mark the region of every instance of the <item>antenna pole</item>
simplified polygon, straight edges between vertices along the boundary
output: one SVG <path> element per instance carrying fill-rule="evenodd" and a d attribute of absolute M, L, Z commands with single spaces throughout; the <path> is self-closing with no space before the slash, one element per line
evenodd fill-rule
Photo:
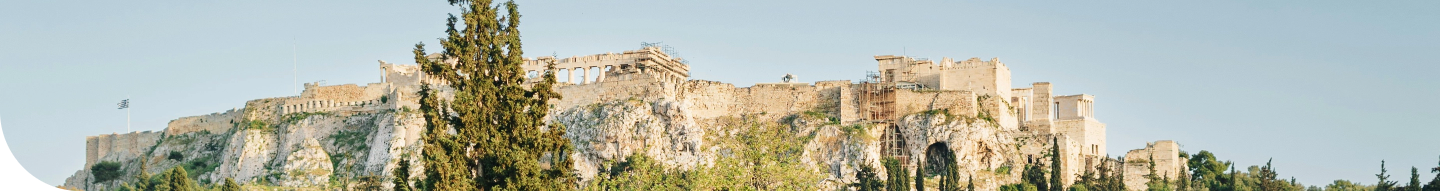
<path fill-rule="evenodd" d="M 298 56 L 296 52 L 296 46 L 293 37 L 292 39 L 292 92 L 296 94 L 298 94 L 298 88 L 295 83 L 298 83 Z"/>

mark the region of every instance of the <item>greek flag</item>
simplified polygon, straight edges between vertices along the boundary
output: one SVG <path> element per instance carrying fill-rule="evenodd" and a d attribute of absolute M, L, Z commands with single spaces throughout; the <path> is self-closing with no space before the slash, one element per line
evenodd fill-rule
<path fill-rule="evenodd" d="M 125 109 L 129 107 L 129 104 L 128 99 L 124 99 L 126 100 L 122 100 L 119 104 L 118 102 L 118 109 Z"/>

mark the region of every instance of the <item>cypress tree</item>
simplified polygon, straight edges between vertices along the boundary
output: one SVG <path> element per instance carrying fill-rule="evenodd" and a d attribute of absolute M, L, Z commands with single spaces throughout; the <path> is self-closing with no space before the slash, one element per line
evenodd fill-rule
<path fill-rule="evenodd" d="M 555 82 L 553 64 L 545 71 L 540 81 L 528 84 L 520 65 L 524 63 L 518 27 L 520 14 L 513 0 L 493 7 L 491 0 L 449 0 L 450 5 L 463 7 L 460 19 L 453 15 L 447 21 L 447 37 L 441 39 L 442 50 L 435 61 L 427 56 L 423 44 L 417 44 L 413 52 L 417 63 L 428 76 L 444 80 L 455 95 L 451 100 L 443 100 L 432 84 L 423 85 L 420 94 L 420 107 L 426 122 L 422 160 L 425 167 L 425 178 L 420 187 L 430 190 L 511 190 L 574 190 L 576 185 L 568 153 L 572 148 L 562 125 L 546 124 L 543 119 L 550 109 L 549 100 L 561 98 L 551 87 Z M 457 28 L 457 22 L 462 20 L 464 28 Z M 500 14 L 502 6 L 507 13 Z"/>
<path fill-rule="evenodd" d="M 410 176 L 410 165 L 408 160 L 402 159 L 397 164 L 397 166 L 392 173 L 394 176 L 392 182 L 394 184 L 393 189 L 395 191 L 409 191 L 413 190 L 410 186 L 409 178 Z"/>
<path fill-rule="evenodd" d="M 1409 191 L 1419 191 L 1421 190 L 1421 186 L 1418 173 L 1418 168 L 1412 166 L 1412 175 L 1409 182 L 1404 190 Z"/>
<path fill-rule="evenodd" d="M 925 167 L 925 165 L 923 161 L 925 160 L 918 160 L 921 162 L 917 162 L 915 174 L 915 180 L 914 184 L 915 190 L 919 191 L 923 191 L 925 187 L 924 183 L 925 181 L 925 177 L 926 175 L 924 165 Z"/>
<path fill-rule="evenodd" d="M 885 190 L 896 191 L 909 191 L 910 189 L 909 182 L 910 184 L 908 169 L 903 168 L 899 160 L 892 158 L 884 158 L 883 162 L 887 172 L 888 177 L 886 181 L 887 189 Z"/>
<path fill-rule="evenodd" d="M 1058 137 L 1052 137 L 1052 146 L 1051 153 L 1052 153 L 1050 169 L 1050 181 L 1049 185 L 1051 191 L 1063 191 L 1063 185 L 1061 181 L 1061 176 L 1063 176 L 1061 169 L 1062 154 L 1059 152 Z M 1041 188 L 1039 189 L 1045 190 L 1045 188 Z"/>
<path fill-rule="evenodd" d="M 967 188 L 966 186 L 966 191 L 975 191 L 974 183 L 973 181 L 973 177 L 969 179 L 968 178 Z"/>
<path fill-rule="evenodd" d="M 958 171 L 958 166 L 955 161 L 948 161 L 946 164 L 947 168 L 946 169 L 947 174 L 943 180 L 944 184 L 946 185 L 944 191 L 957 191 L 961 190 L 959 186 L 960 185 L 958 180 L 960 176 L 959 169 Z"/>

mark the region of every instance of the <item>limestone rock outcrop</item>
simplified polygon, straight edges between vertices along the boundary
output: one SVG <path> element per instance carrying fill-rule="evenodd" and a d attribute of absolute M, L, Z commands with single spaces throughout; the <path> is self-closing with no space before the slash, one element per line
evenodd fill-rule
<path fill-rule="evenodd" d="M 1063 171 L 1072 175 L 1094 166 L 1094 160 L 1104 156 L 1104 124 L 1095 120 L 1090 112 L 1093 95 L 1053 96 L 1050 83 L 1036 83 L 1030 88 L 1010 88 L 1009 69 L 997 59 L 935 62 L 900 56 L 876 56 L 883 72 L 862 82 L 840 81 L 761 83 L 746 88 L 714 81 L 689 80 L 688 66 L 653 47 L 623 53 L 566 58 L 542 58 L 527 60 L 521 69 L 529 73 L 541 70 L 551 61 L 570 71 L 585 71 L 579 80 L 572 72 L 563 74 L 555 89 L 565 98 L 553 101 L 547 121 L 556 127 L 563 126 L 576 151 L 570 153 L 582 182 L 594 179 L 602 166 L 635 154 L 647 156 L 668 168 L 691 169 L 713 165 L 723 155 L 716 138 L 736 134 L 731 122 L 738 120 L 784 125 L 804 142 L 800 162 L 825 176 L 819 187 L 833 190 L 855 181 L 855 170 L 867 165 L 879 167 L 883 158 L 897 158 L 908 168 L 953 160 L 957 171 L 985 191 L 1019 181 L 1020 170 L 1027 165 L 1046 165 L 1045 156 L 1062 156 Z M 173 167 L 184 167 L 203 185 L 231 178 L 245 185 L 294 187 L 312 189 L 353 189 L 362 184 L 391 188 L 392 172 L 402 160 L 412 161 L 411 178 L 423 177 L 423 165 L 414 165 L 421 156 L 420 141 L 425 125 L 417 103 L 420 87 L 429 85 L 444 98 L 449 98 L 445 81 L 426 76 L 417 66 L 381 63 L 385 79 L 379 83 L 326 86 L 308 82 L 302 95 L 251 100 L 244 107 L 221 113 L 182 118 L 171 122 L 165 131 L 87 137 L 86 165 L 63 185 L 86 190 L 111 190 L 142 171 L 154 174 Z M 125 175 L 114 181 L 94 182 L 89 166 L 102 161 L 120 162 Z M 1074 181 L 1075 176 L 1064 176 L 1064 182 Z M 598 76 L 588 76 L 592 70 L 600 70 Z M 1060 148 L 1060 153 L 1050 153 L 1050 148 Z"/>

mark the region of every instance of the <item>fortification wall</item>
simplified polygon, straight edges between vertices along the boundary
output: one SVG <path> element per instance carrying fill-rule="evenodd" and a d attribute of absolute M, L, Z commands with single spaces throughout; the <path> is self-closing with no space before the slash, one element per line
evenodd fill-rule
<path fill-rule="evenodd" d="M 832 81 L 818 81 L 813 84 L 819 91 L 818 106 L 831 115 L 838 117 L 841 122 L 852 122 L 858 120 L 860 115 L 858 107 L 859 102 L 856 98 L 854 85 L 848 80 L 836 80 Z"/>
<path fill-rule="evenodd" d="M 86 137 L 86 152 L 85 169 L 101 161 L 115 161 L 119 162 L 136 158 L 143 154 L 149 148 L 155 145 L 162 136 L 161 132 L 144 131 L 142 132 L 133 132 L 122 134 L 114 134 L 91 136 Z"/>
<path fill-rule="evenodd" d="M 195 116 L 183 117 L 170 121 L 164 131 L 169 135 L 177 135 L 196 132 L 206 131 L 216 133 L 229 131 L 237 123 L 243 120 L 243 109 L 232 109 L 222 113 L 213 113 L 205 115 Z"/>
<path fill-rule="evenodd" d="M 948 110 L 952 114 L 964 116 L 974 116 L 978 114 L 977 108 L 979 104 L 974 93 L 967 91 L 923 91 L 897 90 L 895 94 L 895 101 L 896 105 L 895 112 L 901 114 L 907 114 L 923 112 L 930 110 Z"/>
<path fill-rule="evenodd" d="M 1075 140 L 1085 148 L 1082 150 L 1084 154 L 1094 156 L 1102 156 L 1106 154 L 1105 131 L 1105 124 L 1092 119 L 1075 119 L 1073 120 L 1064 120 L 1056 121 L 1054 125 L 1058 131 Z"/>
<path fill-rule="evenodd" d="M 1146 190 L 1148 187 L 1144 184 L 1149 181 L 1144 176 L 1149 174 L 1150 166 L 1149 161 L 1153 158 L 1155 166 L 1156 175 L 1173 179 L 1177 178 L 1188 169 L 1188 160 L 1178 157 L 1179 147 L 1176 142 L 1169 140 L 1161 140 L 1151 143 L 1147 143 L 1146 148 L 1130 150 L 1125 156 L 1124 174 L 1126 187 L 1132 190 Z"/>

